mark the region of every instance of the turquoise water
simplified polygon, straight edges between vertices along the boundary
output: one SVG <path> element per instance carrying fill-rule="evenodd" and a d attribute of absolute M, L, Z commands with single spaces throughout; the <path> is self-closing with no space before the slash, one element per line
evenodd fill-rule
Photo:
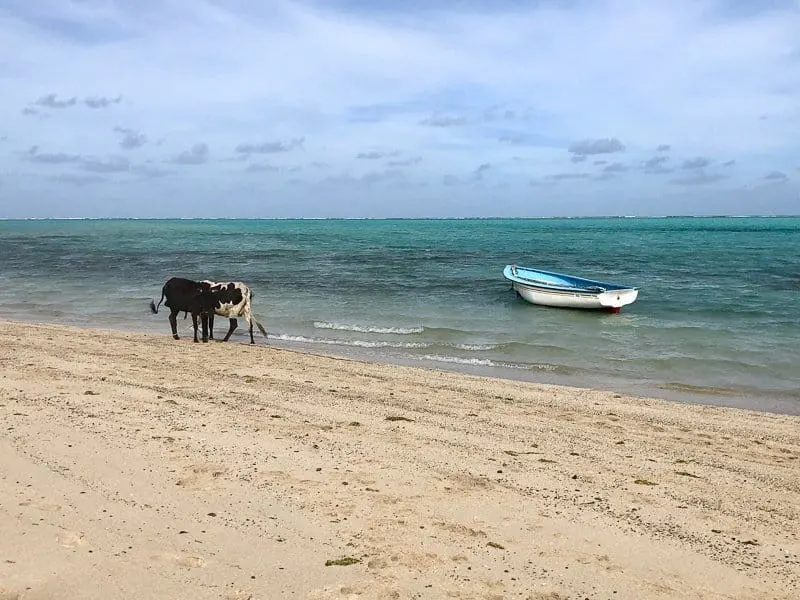
<path fill-rule="evenodd" d="M 169 334 L 166 315 L 151 315 L 147 305 L 170 276 L 246 281 L 256 293 L 254 308 L 269 331 L 268 344 L 387 362 L 433 366 L 536 381 L 572 384 L 800 413 L 800 218 L 623 218 L 611 219 L 471 220 L 145 220 L 0 221 L 0 318 Z M 502 276 L 502 268 L 512 263 L 640 287 L 639 300 L 616 315 L 531 306 L 515 296 Z M 233 339 L 246 341 L 242 326 Z"/>

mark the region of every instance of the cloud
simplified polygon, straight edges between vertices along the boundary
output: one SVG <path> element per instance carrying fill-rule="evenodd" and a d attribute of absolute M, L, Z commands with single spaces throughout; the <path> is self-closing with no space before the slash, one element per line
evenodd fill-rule
<path fill-rule="evenodd" d="M 430 127 L 446 128 L 461 127 L 469 125 L 478 126 L 486 126 L 501 123 L 530 121 L 535 115 L 530 108 L 522 110 L 513 109 L 506 106 L 494 105 L 484 109 L 465 109 L 462 114 L 449 114 L 436 112 L 432 115 L 421 120 L 419 124 Z M 505 135 L 498 139 L 505 143 L 518 143 L 515 139 L 516 135 Z M 525 136 L 520 136 L 519 141 L 525 144 Z"/>
<path fill-rule="evenodd" d="M 442 184 L 447 187 L 453 187 L 457 186 L 461 184 L 461 180 L 457 176 L 450 174 L 443 175 Z"/>
<path fill-rule="evenodd" d="M 207 144 L 203 143 L 199 143 L 194 145 L 190 150 L 184 151 L 172 158 L 170 162 L 183 165 L 197 165 L 204 164 L 207 162 L 209 154 L 209 149 Z"/>
<path fill-rule="evenodd" d="M 628 171 L 628 167 L 622 163 L 618 162 L 614 162 L 604 167 L 603 171 L 606 173 L 620 173 Z"/>
<path fill-rule="evenodd" d="M 686 170 L 695 169 L 701 169 L 707 167 L 710 163 L 709 159 L 702 157 L 698 157 L 693 159 L 687 159 L 682 163 L 681 168 Z"/>
<path fill-rule="evenodd" d="M 278 141 L 258 143 L 243 143 L 236 146 L 235 152 L 245 154 L 266 154 L 287 152 L 299 147 L 302 147 L 305 141 L 303 136 L 298 138 L 293 138 L 287 142 Z"/>
<path fill-rule="evenodd" d="M 32 107 L 26 107 L 22 109 L 22 114 L 26 116 L 30 116 L 39 115 L 40 111 L 39 110 Z"/>
<path fill-rule="evenodd" d="M 621 152 L 625 150 L 625 146 L 616 138 L 601 138 L 599 139 L 587 139 L 571 144 L 568 149 L 569 152 L 576 155 L 594 155 Z"/>
<path fill-rule="evenodd" d="M 608 163 L 608 161 L 606 160 L 601 159 L 599 160 L 595 160 L 593 161 L 593 165 L 598 166 L 604 165 Z"/>
<path fill-rule="evenodd" d="M 726 167 L 730 167 L 736 164 L 735 158 L 722 163 L 722 166 Z"/>
<path fill-rule="evenodd" d="M 545 178 L 546 179 L 554 181 L 562 181 L 577 180 L 588 179 L 591 175 L 587 173 L 557 173 L 555 174 L 546 175 Z"/>
<path fill-rule="evenodd" d="M 55 93 L 51 93 L 44 96 L 41 96 L 34 104 L 48 108 L 59 109 L 67 108 L 73 106 L 77 103 L 77 97 L 73 97 L 66 99 L 60 101 Z"/>
<path fill-rule="evenodd" d="M 547 135 L 540 134 L 532 130 L 527 132 L 506 132 L 497 138 L 500 143 L 515 146 L 523 146 L 531 148 L 540 148 L 543 146 L 563 146 L 563 140 L 559 139 L 554 139 Z"/>
<path fill-rule="evenodd" d="M 422 156 L 415 156 L 404 159 L 389 160 L 386 164 L 390 167 L 401 167 L 412 166 L 418 164 L 422 161 Z"/>
<path fill-rule="evenodd" d="M 763 176 L 763 180 L 775 183 L 784 183 L 789 181 L 789 178 L 787 174 L 781 171 L 776 170 L 768 173 Z"/>
<path fill-rule="evenodd" d="M 525 121 L 534 118 L 532 109 L 526 109 L 522 112 L 502 106 L 491 106 L 483 111 L 480 117 L 480 121 L 484 123 L 490 123 L 506 121 Z"/>
<path fill-rule="evenodd" d="M 55 153 L 39 153 L 39 146 L 32 146 L 30 148 L 25 156 L 26 159 L 32 162 L 44 164 L 58 164 L 77 163 L 82 160 L 81 156 L 76 154 L 70 154 L 61 152 Z"/>
<path fill-rule="evenodd" d="M 657 167 L 645 168 L 644 173 L 649 175 L 660 174 L 666 174 L 671 173 L 675 170 L 670 167 L 656 166 Z"/>
<path fill-rule="evenodd" d="M 366 173 L 360 177 L 360 181 L 366 185 L 388 182 L 397 182 L 405 180 L 406 178 L 405 174 L 398 170 L 392 169 L 388 169 L 383 171 L 375 171 Z"/>
<path fill-rule="evenodd" d="M 680 185 L 685 185 L 689 186 L 696 185 L 706 185 L 720 181 L 726 178 L 726 176 L 718 174 L 710 174 L 703 171 L 698 171 L 698 172 L 682 177 L 670 180 L 670 183 Z"/>
<path fill-rule="evenodd" d="M 657 146 L 656 151 L 657 152 L 668 152 L 672 149 L 670 144 L 661 144 Z"/>
<path fill-rule="evenodd" d="M 112 104 L 117 104 L 121 102 L 122 98 L 121 96 L 118 96 L 114 98 L 100 97 L 88 97 L 84 99 L 85 105 L 93 109 L 106 108 Z"/>
<path fill-rule="evenodd" d="M 357 154 L 356 157 L 358 159 L 365 159 L 370 160 L 379 159 L 383 157 L 382 153 L 374 151 L 369 152 L 362 152 Z"/>
<path fill-rule="evenodd" d="M 147 143 L 147 137 L 141 133 L 131 129 L 119 127 L 114 127 L 113 131 L 124 135 L 120 142 L 120 147 L 126 150 L 129 150 L 141 147 Z"/>
<path fill-rule="evenodd" d="M 443 128 L 458 127 L 466 125 L 468 121 L 467 121 L 466 117 L 460 116 L 439 116 L 435 115 L 420 121 L 420 124 L 425 126 Z"/>
<path fill-rule="evenodd" d="M 344 173 L 339 175 L 331 175 L 326 177 L 318 183 L 325 185 L 331 185 L 339 187 L 344 186 L 351 186 L 355 185 L 359 182 L 358 178 L 354 177 L 348 173 Z"/>
<path fill-rule="evenodd" d="M 656 156 L 644 161 L 642 165 L 645 173 L 648 174 L 662 174 L 671 173 L 674 169 L 663 166 L 669 161 L 669 157 L 665 156 Z"/>
<path fill-rule="evenodd" d="M 359 152 L 356 156 L 357 159 L 375 160 L 383 158 L 394 157 L 400 155 L 400 151 L 394 150 L 396 151 L 384 152 L 373 151 L 363 152 Z"/>
<path fill-rule="evenodd" d="M 485 173 L 492 168 L 492 165 L 488 163 L 483 163 L 474 170 L 472 174 L 472 180 L 477 182 L 478 181 L 482 181 L 484 173 Z"/>
<path fill-rule="evenodd" d="M 338 187 L 348 187 L 368 189 L 375 184 L 388 183 L 393 183 L 397 184 L 406 180 L 405 174 L 398 170 L 391 169 L 380 171 L 371 171 L 357 177 L 353 176 L 347 172 L 340 175 L 330 176 L 323 179 L 320 183 L 324 185 L 334 185 Z"/>
<path fill-rule="evenodd" d="M 587 156 L 583 154 L 578 154 L 574 155 L 570 158 L 571 162 L 576 163 L 578 163 L 583 162 L 587 160 Z"/>
<path fill-rule="evenodd" d="M 270 164 L 266 163 L 252 163 L 245 168 L 245 172 L 252 173 L 279 172 L 280 168 Z"/>
<path fill-rule="evenodd" d="M 669 161 L 669 158 L 664 156 L 657 156 L 644 161 L 643 165 L 645 169 L 653 169 L 657 168 L 661 166 L 665 163 Z"/>
<path fill-rule="evenodd" d="M 81 160 L 81 166 L 84 170 L 99 173 L 107 173 L 126 172 L 130 170 L 130 162 L 127 158 L 121 157 L 111 157 L 104 159 L 85 158 Z"/>

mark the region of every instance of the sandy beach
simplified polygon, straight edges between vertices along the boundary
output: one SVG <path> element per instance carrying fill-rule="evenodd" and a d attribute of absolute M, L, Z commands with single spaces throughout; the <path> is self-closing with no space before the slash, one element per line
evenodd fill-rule
<path fill-rule="evenodd" d="M 617 394 L 351 361 L 259 346 L 171 340 L 164 321 L 164 336 L 0 322 L 0 599 L 219 598 L 227 599 L 516 598 L 540 600 L 678 598 L 795 599 L 800 591 L 800 417 L 628 397 Z"/>

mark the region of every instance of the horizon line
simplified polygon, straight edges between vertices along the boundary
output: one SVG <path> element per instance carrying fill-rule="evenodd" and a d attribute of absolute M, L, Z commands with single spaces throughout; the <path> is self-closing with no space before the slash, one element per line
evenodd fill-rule
<path fill-rule="evenodd" d="M 714 218 L 800 218 L 799 214 L 722 214 L 700 215 L 685 214 L 665 215 L 587 215 L 565 216 L 506 216 L 434 217 L 0 217 L 0 221 L 158 221 L 173 221 L 177 220 L 196 221 L 350 221 L 396 221 L 400 220 L 411 221 L 484 220 L 525 220 L 604 219 L 654 219 L 687 218 L 707 219 Z"/>

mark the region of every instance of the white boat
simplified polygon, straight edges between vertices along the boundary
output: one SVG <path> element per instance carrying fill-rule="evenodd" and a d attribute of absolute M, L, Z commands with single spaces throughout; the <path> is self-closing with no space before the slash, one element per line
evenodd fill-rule
<path fill-rule="evenodd" d="M 574 276 L 507 264 L 503 273 L 505 278 L 510 281 L 517 294 L 530 303 L 544 306 L 603 310 L 616 313 L 624 306 L 631 304 L 638 298 L 638 288 L 597 281 Z"/>

